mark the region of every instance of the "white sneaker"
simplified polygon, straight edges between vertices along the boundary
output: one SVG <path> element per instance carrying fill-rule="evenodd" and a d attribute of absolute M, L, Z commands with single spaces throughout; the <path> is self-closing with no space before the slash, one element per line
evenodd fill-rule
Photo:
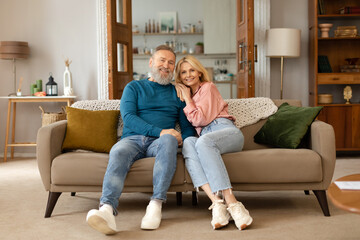
<path fill-rule="evenodd" d="M 149 230 L 153 230 L 158 228 L 160 225 L 161 220 L 162 216 L 161 209 L 161 205 L 153 203 L 150 200 L 150 202 L 146 209 L 146 213 L 144 217 L 142 219 L 141 225 L 141 229 Z"/>
<path fill-rule="evenodd" d="M 223 200 L 216 200 L 209 208 L 209 210 L 212 210 L 212 219 L 211 224 L 213 227 L 213 229 L 217 229 L 221 228 L 225 226 L 229 223 L 230 215 L 227 210 L 226 205 L 225 205 Z"/>
<path fill-rule="evenodd" d="M 229 205 L 227 209 L 231 216 L 235 222 L 235 224 L 239 230 L 243 230 L 244 229 L 251 224 L 253 220 L 248 211 L 241 202 L 239 202 L 230 204 Z"/>
<path fill-rule="evenodd" d="M 102 233 L 109 235 L 117 233 L 116 226 L 115 217 L 113 214 L 113 210 L 112 206 L 108 204 L 104 204 L 99 210 L 95 209 L 90 210 L 87 215 L 86 220 L 89 225 L 96 230 Z"/>

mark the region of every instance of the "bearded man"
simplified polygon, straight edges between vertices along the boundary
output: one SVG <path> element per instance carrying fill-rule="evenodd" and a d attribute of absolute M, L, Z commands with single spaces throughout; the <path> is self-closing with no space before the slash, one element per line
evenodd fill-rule
<path fill-rule="evenodd" d="M 109 154 L 109 161 L 104 178 L 99 210 L 95 209 L 89 211 L 86 220 L 89 225 L 98 231 L 107 234 L 113 234 L 117 232 L 115 219 L 119 198 L 122 192 L 127 174 L 134 162 L 140 158 L 155 157 L 155 163 L 153 169 L 153 194 L 146 210 L 146 215 L 142 218 L 141 229 L 157 229 L 160 224 L 162 203 L 166 201 L 166 195 L 176 169 L 177 153 L 178 147 L 186 137 L 195 135 L 195 131 L 184 114 L 183 109 L 185 105 L 177 96 L 175 88 L 171 83 L 175 66 L 176 55 L 170 47 L 163 45 L 159 45 L 148 62 L 151 69 L 151 76 L 146 79 L 130 82 L 125 88 L 121 99 L 120 110 L 124 124 L 122 138 L 112 148 Z M 181 134 L 174 129 L 177 121 L 181 128 Z"/>

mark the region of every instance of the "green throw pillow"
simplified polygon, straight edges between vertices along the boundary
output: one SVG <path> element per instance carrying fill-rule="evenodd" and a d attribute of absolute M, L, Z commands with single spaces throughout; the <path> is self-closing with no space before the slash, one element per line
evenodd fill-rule
<path fill-rule="evenodd" d="M 292 106 L 287 103 L 283 103 L 275 114 L 269 117 L 267 121 L 254 137 L 254 141 L 257 143 L 268 144 L 276 147 L 285 148 L 290 148 L 294 149 L 298 147 L 302 139 L 306 134 L 310 125 L 315 119 L 323 107 L 300 107 Z"/>
<path fill-rule="evenodd" d="M 71 150 L 82 149 L 97 152 L 104 152 L 108 153 L 113 145 L 117 142 L 117 131 L 118 121 L 120 110 L 112 110 L 96 111 L 86 110 L 69 107 L 66 108 L 67 118 L 67 125 L 65 139 L 61 148 L 66 151 Z"/>

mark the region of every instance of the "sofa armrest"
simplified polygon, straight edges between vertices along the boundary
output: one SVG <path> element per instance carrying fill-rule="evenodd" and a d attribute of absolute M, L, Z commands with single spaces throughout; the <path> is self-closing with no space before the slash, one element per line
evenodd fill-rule
<path fill-rule="evenodd" d="M 67 124 L 67 120 L 62 120 L 40 128 L 37 135 L 37 145 L 36 149 L 37 161 L 40 174 L 44 185 L 46 190 L 49 191 L 51 182 L 51 165 L 54 158 L 62 153 L 62 144 L 64 140 L 65 136 L 66 128 Z"/>
<path fill-rule="evenodd" d="M 321 121 L 317 120 L 312 123 L 311 128 L 311 135 L 310 148 L 319 154 L 322 160 L 323 180 L 323 185 L 324 189 L 327 189 L 331 182 L 333 175 L 335 166 L 336 158 L 336 152 L 335 135 L 333 127 L 331 125 Z"/>

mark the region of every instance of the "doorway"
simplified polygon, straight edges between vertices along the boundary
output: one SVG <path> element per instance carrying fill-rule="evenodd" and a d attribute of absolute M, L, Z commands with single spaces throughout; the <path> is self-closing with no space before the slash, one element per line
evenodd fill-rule
<path fill-rule="evenodd" d="M 268 29 L 270 25 L 270 2 L 266 0 L 254 0 L 254 10 L 255 40 L 258 47 L 258 61 L 255 68 L 255 96 L 270 97 L 270 61 L 266 58 L 265 39 L 265 35 L 266 29 Z M 109 99 L 108 88 L 108 73 L 107 52 L 106 21 L 106 0 L 97 0 L 97 18 L 98 40 L 98 59 L 99 63 L 98 76 L 98 99 Z M 152 1 L 156 3 L 161 0 Z M 213 60 L 205 60 L 209 62 Z M 166 11 L 170 10 L 168 7 Z"/>

